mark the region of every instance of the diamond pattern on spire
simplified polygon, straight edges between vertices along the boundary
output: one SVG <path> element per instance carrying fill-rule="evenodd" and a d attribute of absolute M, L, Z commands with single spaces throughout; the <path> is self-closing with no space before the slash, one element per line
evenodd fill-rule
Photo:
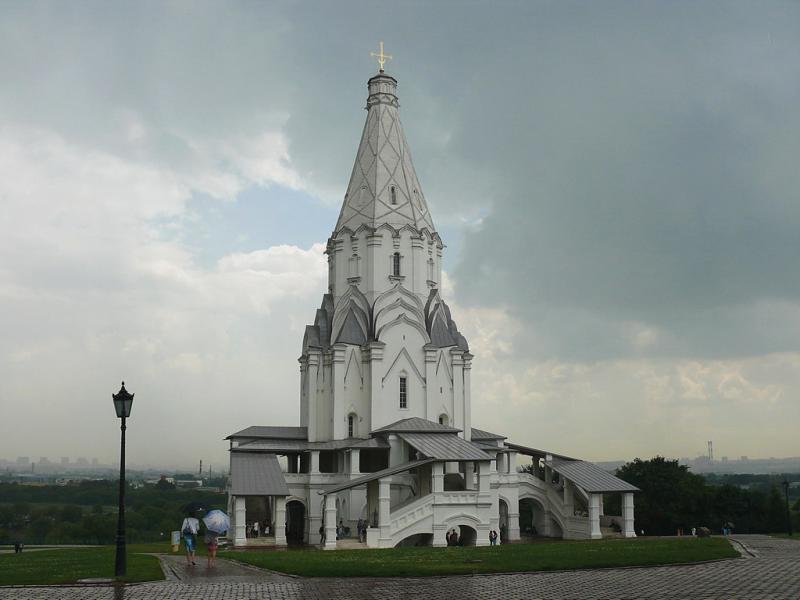
<path fill-rule="evenodd" d="M 388 95 L 391 101 L 368 102 L 369 109 L 347 191 L 336 227 L 337 231 L 344 227 L 354 230 L 365 224 L 375 228 L 383 224 L 388 224 L 396 228 L 411 224 L 417 229 L 425 228 L 436 231 L 413 166 L 410 153 L 400 120 L 395 96 Z M 392 204 L 392 187 L 394 191 L 395 204 Z"/>

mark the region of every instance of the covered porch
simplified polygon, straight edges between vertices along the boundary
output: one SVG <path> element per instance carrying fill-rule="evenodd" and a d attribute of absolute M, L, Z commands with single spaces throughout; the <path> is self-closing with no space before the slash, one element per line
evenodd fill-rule
<path fill-rule="evenodd" d="M 231 479 L 229 493 L 229 513 L 231 517 L 231 530 L 228 535 L 232 539 L 234 547 L 259 546 L 286 546 L 288 529 L 290 524 L 287 518 L 287 499 L 290 493 L 277 458 L 274 454 L 238 452 L 231 452 Z M 257 536 L 254 530 L 254 523 L 259 523 Z"/>

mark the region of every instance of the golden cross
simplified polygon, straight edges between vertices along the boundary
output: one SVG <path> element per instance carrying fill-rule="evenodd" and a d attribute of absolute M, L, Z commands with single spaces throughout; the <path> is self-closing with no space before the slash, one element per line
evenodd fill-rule
<path fill-rule="evenodd" d="M 384 72 L 384 66 L 387 59 L 390 60 L 393 58 L 392 56 L 384 53 L 384 43 L 382 40 L 380 43 L 380 52 L 378 53 L 371 52 L 371 56 L 377 58 L 379 65 L 381 74 Z"/>

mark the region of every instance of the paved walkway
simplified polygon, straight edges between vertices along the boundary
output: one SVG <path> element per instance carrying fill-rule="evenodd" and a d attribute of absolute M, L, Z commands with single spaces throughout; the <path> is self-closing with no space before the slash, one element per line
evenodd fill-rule
<path fill-rule="evenodd" d="M 736 536 L 749 550 L 743 558 L 696 565 L 648 568 L 593 570 L 551 573 L 529 573 L 408 579 L 305 579 L 288 577 L 242 567 L 220 559 L 219 573 L 212 575 L 201 574 L 204 567 L 196 566 L 192 577 L 185 566 L 168 564 L 171 581 L 136 585 L 116 589 L 106 587 L 0 588 L 0 600 L 245 600 L 270 599 L 327 600 L 395 600 L 421 598 L 428 600 L 451 599 L 479 600 L 498 598 L 505 600 L 677 600 L 691 599 L 712 600 L 798 600 L 800 596 L 800 542 L 759 536 Z"/>

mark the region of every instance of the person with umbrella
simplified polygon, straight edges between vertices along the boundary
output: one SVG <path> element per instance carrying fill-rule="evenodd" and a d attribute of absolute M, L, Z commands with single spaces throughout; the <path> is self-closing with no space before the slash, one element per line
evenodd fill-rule
<path fill-rule="evenodd" d="M 182 522 L 181 530 L 186 550 L 187 562 L 188 567 L 196 565 L 196 536 L 199 531 L 199 520 L 193 516 L 194 512 L 188 512 L 188 516 Z"/>
<path fill-rule="evenodd" d="M 208 552 L 208 557 L 207 567 L 212 568 L 216 566 L 216 556 L 218 548 L 218 536 L 228 531 L 230 524 L 229 516 L 221 510 L 212 510 L 206 514 L 203 520 L 206 527 L 205 541 Z"/>

